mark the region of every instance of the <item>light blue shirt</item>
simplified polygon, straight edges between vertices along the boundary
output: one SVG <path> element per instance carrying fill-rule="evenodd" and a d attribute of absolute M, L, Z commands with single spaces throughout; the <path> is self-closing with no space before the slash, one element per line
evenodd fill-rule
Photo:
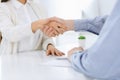
<path fill-rule="evenodd" d="M 94 33 L 99 34 L 99 37 L 95 44 L 89 49 L 82 52 L 77 52 L 71 56 L 71 62 L 74 69 L 84 74 L 93 78 L 95 78 L 103 80 L 120 80 L 120 34 L 119 36 L 120 32 L 120 0 L 118 0 L 118 1 L 114 9 L 111 14 L 108 18 L 104 17 L 98 17 L 92 20 L 76 20 L 75 23 L 75 30 L 77 31 L 84 30 L 89 31 Z"/>

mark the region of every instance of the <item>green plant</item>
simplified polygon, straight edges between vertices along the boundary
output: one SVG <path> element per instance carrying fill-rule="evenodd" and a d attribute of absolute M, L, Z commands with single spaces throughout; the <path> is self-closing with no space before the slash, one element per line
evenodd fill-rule
<path fill-rule="evenodd" d="M 86 37 L 84 36 L 79 36 L 78 39 L 86 39 Z"/>

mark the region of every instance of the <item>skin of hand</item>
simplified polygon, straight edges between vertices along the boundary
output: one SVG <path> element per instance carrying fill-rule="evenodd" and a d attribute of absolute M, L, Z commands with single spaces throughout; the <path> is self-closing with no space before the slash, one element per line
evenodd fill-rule
<path fill-rule="evenodd" d="M 60 23 L 53 21 L 51 22 L 47 25 L 46 26 L 45 28 L 44 26 L 43 32 L 50 37 L 54 37 L 64 33 L 66 31 L 62 28 L 58 26 L 62 26 Z"/>
<path fill-rule="evenodd" d="M 49 23 L 49 27 L 50 26 L 55 29 L 55 34 L 57 35 L 62 34 L 66 31 L 65 28 L 66 26 L 56 21 L 53 21 Z"/>
<path fill-rule="evenodd" d="M 49 25 L 53 25 L 54 29 L 55 28 L 58 27 L 56 28 L 61 28 L 65 30 L 66 31 L 67 30 L 66 21 L 63 19 L 57 17 L 53 17 L 48 19 L 54 22 L 53 23 Z"/>
<path fill-rule="evenodd" d="M 85 50 L 81 47 L 76 47 L 74 48 L 67 52 L 69 53 L 67 55 L 67 56 L 69 60 L 72 55 L 73 54 L 76 52 L 80 51 L 84 51 Z"/>
<path fill-rule="evenodd" d="M 51 17 L 53 18 L 48 18 L 52 21 L 54 21 L 59 23 L 63 25 L 59 27 L 63 28 L 65 31 L 74 30 L 74 20 L 65 20 L 61 18 L 55 17 Z"/>
<path fill-rule="evenodd" d="M 74 23 L 71 21 L 66 21 L 60 18 L 55 17 L 51 17 L 53 18 L 43 19 L 33 22 L 31 25 L 32 26 L 32 30 L 34 33 L 39 29 L 43 31 L 48 37 L 54 37 L 60 35 L 58 34 L 62 34 L 66 31 L 68 31 L 69 27 L 66 26 L 66 23 L 71 25 Z"/>
<path fill-rule="evenodd" d="M 52 44 L 49 44 L 47 48 L 46 55 L 47 53 L 47 56 L 51 55 L 55 56 L 53 55 L 58 56 L 63 56 L 64 54 L 64 53 L 55 48 Z"/>
<path fill-rule="evenodd" d="M 50 19 L 42 19 L 32 22 L 31 26 L 32 30 L 34 33 L 39 29 L 43 30 L 45 25 L 49 23 L 50 21 Z"/>
<path fill-rule="evenodd" d="M 65 25 L 64 20 L 54 17 L 53 18 L 49 18 L 49 22 L 50 21 L 47 25 L 46 23 L 46 27 L 43 28 L 43 32 L 48 36 L 50 37 L 54 37 L 64 33 L 66 30 L 67 32 L 67 27 Z"/>
<path fill-rule="evenodd" d="M 55 31 L 52 27 L 45 25 L 46 26 L 42 29 L 43 33 L 49 37 L 55 37 L 56 35 L 55 36 Z"/>

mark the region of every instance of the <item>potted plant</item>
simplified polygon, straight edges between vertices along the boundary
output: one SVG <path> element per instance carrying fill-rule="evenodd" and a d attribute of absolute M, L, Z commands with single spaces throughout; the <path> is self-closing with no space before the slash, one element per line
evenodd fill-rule
<path fill-rule="evenodd" d="M 86 38 L 85 36 L 81 35 L 78 37 L 79 42 L 79 46 L 83 48 L 85 48 Z"/>

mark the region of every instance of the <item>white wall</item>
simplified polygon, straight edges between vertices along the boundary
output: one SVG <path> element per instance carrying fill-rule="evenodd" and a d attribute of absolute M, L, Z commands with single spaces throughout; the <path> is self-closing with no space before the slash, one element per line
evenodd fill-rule
<path fill-rule="evenodd" d="M 110 13 L 112 10 L 117 0 L 97 0 L 99 1 L 99 5 L 100 15 L 103 15 L 110 14 Z"/>
<path fill-rule="evenodd" d="M 100 12 L 99 11 L 98 5 L 99 7 L 98 2 L 98 0 L 35 0 L 39 2 L 40 2 L 45 5 L 48 10 L 49 16 L 49 17 L 56 16 L 67 19 L 73 19 L 88 18 L 92 18 L 96 16 L 99 16 Z"/>
<path fill-rule="evenodd" d="M 44 3 L 48 10 L 48 14 L 49 12 L 48 16 L 51 17 L 55 16 L 60 17 L 66 19 L 80 19 L 81 17 L 81 10 L 82 6 L 81 3 L 82 5 L 81 1 L 83 2 L 83 0 L 43 0 L 39 0 L 39 2 Z"/>
<path fill-rule="evenodd" d="M 54 16 L 56 16 L 64 18 L 71 18 L 75 19 L 77 18 L 81 18 L 82 15 L 83 17 L 84 18 L 91 18 L 96 16 L 109 14 L 113 8 L 113 7 L 117 0 L 35 0 L 37 1 L 42 3 L 42 4 L 44 3 L 48 9 L 49 13 L 49 17 Z M 82 14 L 81 13 L 81 9 L 83 10 Z"/>
<path fill-rule="evenodd" d="M 87 6 L 83 8 L 82 15 L 83 18 L 93 18 L 97 16 L 99 16 L 99 10 L 98 6 L 99 8 L 98 0 L 86 0 L 90 3 L 86 5 Z"/>
<path fill-rule="evenodd" d="M 92 18 L 96 16 L 100 16 L 105 15 L 111 14 L 110 13 L 114 7 L 115 4 L 117 0 L 92 0 L 92 2 L 86 6 L 87 7 L 83 9 L 83 13 L 82 14 L 83 18 Z M 88 0 L 88 1 L 89 1 L 90 0 Z"/>

